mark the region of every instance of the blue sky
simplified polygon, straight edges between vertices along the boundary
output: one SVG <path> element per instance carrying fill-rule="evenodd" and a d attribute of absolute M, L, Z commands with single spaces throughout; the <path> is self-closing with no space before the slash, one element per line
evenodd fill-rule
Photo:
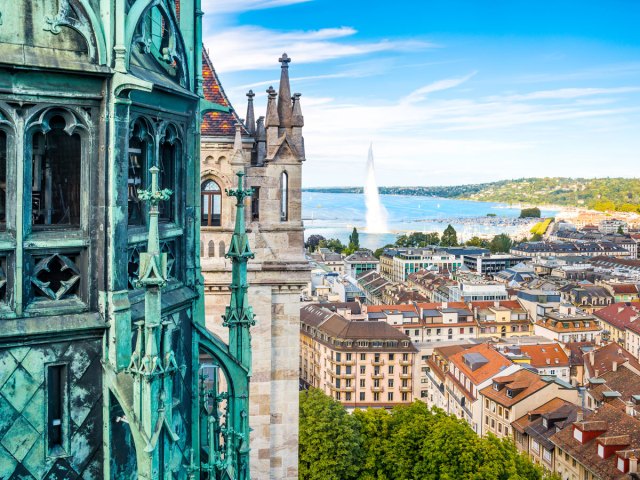
<path fill-rule="evenodd" d="M 257 94 L 257 115 L 263 115 L 267 86 L 277 86 L 279 75 L 278 57 L 284 50 L 289 54 L 292 91 L 302 93 L 307 160 L 303 172 L 303 186 L 362 185 L 369 143 L 373 142 L 378 182 L 382 185 L 443 185 L 471 183 L 529 176 L 640 176 L 640 1 L 604 1 L 432 0 L 391 2 L 350 0 L 203 0 L 205 42 L 230 100 L 243 117 L 246 110 L 246 91 L 251 87 Z"/>

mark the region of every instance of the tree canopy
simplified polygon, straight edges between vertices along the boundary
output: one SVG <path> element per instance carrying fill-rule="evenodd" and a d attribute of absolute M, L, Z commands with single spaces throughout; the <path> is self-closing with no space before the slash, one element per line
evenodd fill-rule
<path fill-rule="evenodd" d="M 419 479 L 424 480 L 452 480 L 457 479 L 484 480 L 546 480 L 543 470 L 518 451 L 512 441 L 498 439 L 493 436 L 479 437 L 464 421 L 419 401 L 409 405 L 397 406 L 390 411 L 379 409 L 356 410 L 352 415 L 347 414 L 342 406 L 319 390 L 313 388 L 300 394 L 300 478 L 304 480 L 336 479 L 387 480 Z"/>
<path fill-rule="evenodd" d="M 444 231 L 440 240 L 440 246 L 451 247 L 458 245 L 457 237 L 457 233 L 454 227 L 449 224 Z"/>

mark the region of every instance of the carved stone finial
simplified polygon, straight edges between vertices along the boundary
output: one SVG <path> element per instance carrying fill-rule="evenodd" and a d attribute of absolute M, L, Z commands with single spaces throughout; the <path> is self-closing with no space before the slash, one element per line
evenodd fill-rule
<path fill-rule="evenodd" d="M 249 101 L 252 101 L 255 96 L 255 93 L 251 90 L 249 90 L 246 95 L 248 97 Z"/>
<path fill-rule="evenodd" d="M 288 63 L 292 62 L 291 61 L 291 58 L 288 56 L 286 52 L 282 54 L 278 61 L 282 64 L 282 68 L 288 68 Z"/>
<path fill-rule="evenodd" d="M 266 91 L 266 93 L 270 96 L 268 97 L 274 98 L 277 96 L 277 92 L 276 91 L 273 87 L 274 86 L 269 86 L 269 87 Z"/>

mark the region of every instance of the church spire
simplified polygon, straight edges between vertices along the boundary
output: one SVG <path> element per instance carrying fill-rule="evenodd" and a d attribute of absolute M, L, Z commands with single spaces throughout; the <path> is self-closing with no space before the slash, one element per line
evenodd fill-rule
<path fill-rule="evenodd" d="M 279 126 L 280 122 L 277 110 L 276 103 L 277 94 L 274 88 L 271 86 L 265 91 L 268 95 L 265 126 L 268 127 L 275 126 Z"/>
<path fill-rule="evenodd" d="M 278 106 L 277 110 L 280 123 L 280 127 L 285 128 L 291 127 L 292 121 L 292 115 L 291 94 L 288 69 L 288 65 L 291 60 L 285 52 L 279 59 L 282 65 L 281 68 L 281 74 L 278 99 Z"/>
<path fill-rule="evenodd" d="M 255 118 L 254 109 L 253 98 L 255 97 L 255 93 L 250 89 L 246 95 L 248 99 L 247 106 L 246 123 L 249 134 L 253 136 L 255 134 L 256 130 Z"/>
<path fill-rule="evenodd" d="M 304 119 L 301 108 L 300 101 L 301 93 L 294 93 L 292 100 L 293 104 L 292 109 L 292 127 L 304 127 Z"/>
<path fill-rule="evenodd" d="M 229 349 L 231 353 L 248 371 L 250 376 L 252 363 L 250 327 L 255 324 L 253 311 L 248 301 L 247 261 L 255 256 L 250 249 L 245 226 L 244 199 L 252 195 L 252 189 L 243 189 L 243 172 L 237 172 L 238 187 L 227 191 L 227 196 L 235 196 L 237 200 L 235 227 L 229 249 L 225 256 L 232 260 L 232 277 L 230 302 L 225 311 L 222 325 L 229 328 Z"/>

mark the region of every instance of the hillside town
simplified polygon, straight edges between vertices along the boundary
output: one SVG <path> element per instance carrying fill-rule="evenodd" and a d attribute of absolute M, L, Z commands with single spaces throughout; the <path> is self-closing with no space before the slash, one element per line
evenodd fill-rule
<path fill-rule="evenodd" d="M 541 239 L 513 244 L 508 252 L 492 253 L 489 249 L 471 246 L 392 247 L 383 249 L 379 257 L 364 248 L 345 255 L 320 246 L 308 250 L 312 279 L 304 294 L 300 317 L 300 388 L 316 387 L 351 411 L 369 407 L 387 409 L 420 401 L 464 420 L 480 436 L 492 435 L 512 440 L 518 449 L 549 472 L 568 480 L 637 478 L 640 447 L 640 261 L 637 250 L 640 237 L 624 220 L 606 219 L 598 224 L 575 225 L 566 220 L 550 223 Z"/>

